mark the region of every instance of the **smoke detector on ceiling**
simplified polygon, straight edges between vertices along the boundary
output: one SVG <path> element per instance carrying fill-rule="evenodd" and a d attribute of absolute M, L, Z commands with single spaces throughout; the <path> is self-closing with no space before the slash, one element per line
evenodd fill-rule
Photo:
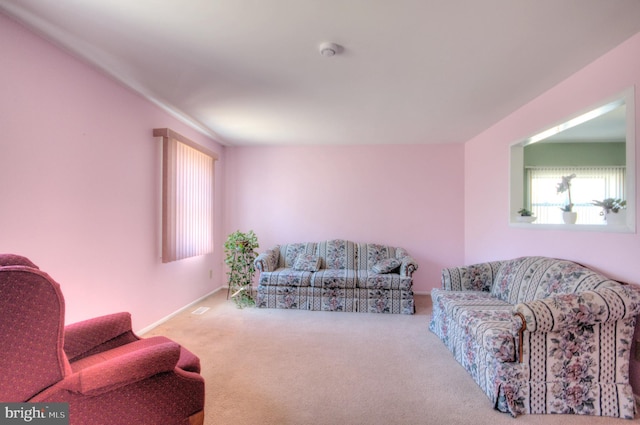
<path fill-rule="evenodd" d="M 330 57 L 335 55 L 339 53 L 341 49 L 340 50 L 340 46 L 334 43 L 329 42 L 325 42 L 321 44 L 320 43 L 319 50 L 321 55 L 326 57 Z"/>

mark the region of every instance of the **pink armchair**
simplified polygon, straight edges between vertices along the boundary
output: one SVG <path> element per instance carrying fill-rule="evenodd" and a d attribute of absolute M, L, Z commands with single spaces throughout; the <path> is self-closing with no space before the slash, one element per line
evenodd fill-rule
<path fill-rule="evenodd" d="M 9 254 L 0 254 L 0 376 L 0 402 L 69 402 L 70 425 L 128 424 L 169 425 L 202 425 L 204 418 L 204 381 L 200 374 L 199 359 L 183 347 L 162 336 L 141 339 L 132 332 L 130 313 L 118 313 L 64 326 L 64 299 L 57 283 L 25 257 Z"/>

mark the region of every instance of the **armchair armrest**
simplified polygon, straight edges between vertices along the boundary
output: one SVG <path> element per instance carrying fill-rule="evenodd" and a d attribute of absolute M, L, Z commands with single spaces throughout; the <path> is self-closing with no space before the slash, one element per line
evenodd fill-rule
<path fill-rule="evenodd" d="M 132 333 L 131 318 L 130 313 L 122 312 L 90 319 L 65 326 L 64 346 L 64 350 L 71 362 L 80 358 L 124 344 L 140 339 Z"/>
<path fill-rule="evenodd" d="M 85 365 L 73 365 L 74 369 L 81 368 L 59 383 L 59 388 L 86 395 L 95 395 L 107 392 L 126 385 L 146 379 L 157 374 L 174 370 L 178 362 L 181 350 L 180 345 L 164 337 L 151 337 L 107 353 L 105 359 L 96 363 L 96 360 L 92 359 Z"/>
<path fill-rule="evenodd" d="M 414 258 L 408 256 L 404 256 L 406 257 L 401 258 L 400 275 L 404 277 L 411 277 L 413 273 L 418 269 L 418 265 Z"/>
<path fill-rule="evenodd" d="M 443 268 L 441 278 L 442 288 L 446 290 L 463 291 L 479 291 L 490 292 L 494 278 L 499 268 L 502 264 L 502 261 L 489 262 L 481 263 L 461 267 Z"/>
<path fill-rule="evenodd" d="M 277 246 L 272 249 L 270 249 L 258 255 L 254 261 L 255 268 L 261 272 L 267 272 L 274 271 L 277 267 L 279 256 L 279 246 Z"/>
<path fill-rule="evenodd" d="M 523 329 L 531 332 L 553 332 L 611 321 L 615 321 L 635 317 L 640 313 L 640 289 L 631 285 L 621 285 L 568 294 L 560 294 L 541 299 L 519 304 L 514 307 L 514 312 L 524 320 Z"/>

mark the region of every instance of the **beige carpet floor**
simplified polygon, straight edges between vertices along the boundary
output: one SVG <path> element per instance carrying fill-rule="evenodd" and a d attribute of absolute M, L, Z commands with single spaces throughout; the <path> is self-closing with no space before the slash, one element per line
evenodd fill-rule
<path fill-rule="evenodd" d="M 640 419 L 633 420 L 565 415 L 531 415 L 514 418 L 494 410 L 490 401 L 435 335 L 427 329 L 431 307 L 429 295 L 416 296 L 417 312 L 414 316 L 265 309 L 238 309 L 232 301 L 227 300 L 223 289 L 143 335 L 164 335 L 182 344 L 200 357 L 206 386 L 205 425 L 355 425 L 470 424 L 517 425 L 532 424 L 564 425 L 637 424 Z M 199 307 L 210 307 L 201 315 L 191 313 Z"/>

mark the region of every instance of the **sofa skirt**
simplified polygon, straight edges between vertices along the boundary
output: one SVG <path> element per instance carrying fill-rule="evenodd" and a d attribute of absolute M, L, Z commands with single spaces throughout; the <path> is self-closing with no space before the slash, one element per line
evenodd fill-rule
<path fill-rule="evenodd" d="M 296 309 L 316 311 L 333 311 L 375 313 L 408 314 L 413 314 L 415 310 L 413 292 L 409 290 L 383 289 L 348 288 L 291 287 L 281 286 L 272 286 L 258 285 L 256 306 L 260 308 L 273 308 Z"/>

